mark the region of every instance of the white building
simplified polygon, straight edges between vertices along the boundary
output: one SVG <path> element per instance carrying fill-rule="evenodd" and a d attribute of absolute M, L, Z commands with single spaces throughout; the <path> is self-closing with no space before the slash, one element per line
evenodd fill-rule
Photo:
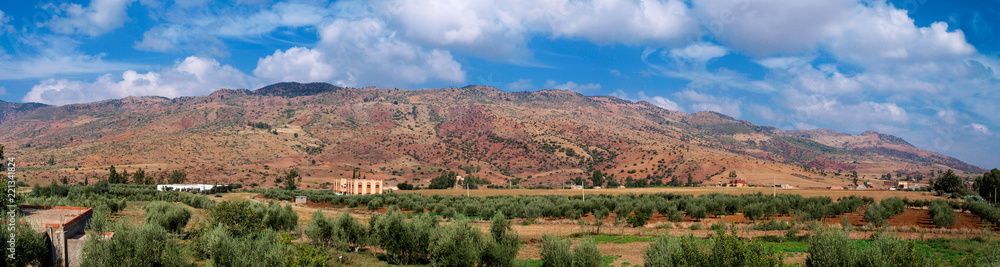
<path fill-rule="evenodd" d="M 183 191 L 202 191 L 209 190 L 221 185 L 201 184 L 165 184 L 161 185 L 157 185 L 157 190 L 160 191 L 170 190 Z"/>

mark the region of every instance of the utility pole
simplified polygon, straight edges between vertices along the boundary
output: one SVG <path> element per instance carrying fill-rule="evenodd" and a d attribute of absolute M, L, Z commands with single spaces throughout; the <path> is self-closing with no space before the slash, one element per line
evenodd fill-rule
<path fill-rule="evenodd" d="M 581 180 L 581 185 L 582 201 L 586 202 L 585 201 L 585 180 Z"/>

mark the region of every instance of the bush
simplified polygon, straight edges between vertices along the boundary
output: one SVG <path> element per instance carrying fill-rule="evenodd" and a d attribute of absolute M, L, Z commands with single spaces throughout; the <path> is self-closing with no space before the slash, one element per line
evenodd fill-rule
<path fill-rule="evenodd" d="M 282 241 L 278 234 L 269 229 L 265 229 L 252 235 L 241 237 L 235 237 L 224 227 L 220 225 L 202 235 L 197 241 L 197 248 L 210 266 L 286 266 L 286 255 L 291 254 L 287 243 Z"/>
<path fill-rule="evenodd" d="M 476 266 L 480 258 L 480 247 L 483 237 L 482 233 L 477 229 L 473 229 L 465 219 L 437 229 L 431 237 L 430 261 L 432 266 Z"/>
<path fill-rule="evenodd" d="M 551 267 L 573 267 L 573 256 L 570 252 L 570 240 L 560 240 L 557 236 L 551 235 L 543 235 L 543 243 L 541 251 L 541 255 L 542 266 Z"/>
<path fill-rule="evenodd" d="M 640 227 L 645 226 L 650 216 L 646 213 L 640 213 L 638 212 L 631 215 L 627 218 L 627 222 L 633 227 Z"/>
<path fill-rule="evenodd" d="M 481 255 L 481 264 L 487 266 L 512 266 L 513 262 L 517 255 L 520 244 L 520 239 L 516 233 L 511 233 L 511 223 L 502 212 L 497 212 L 491 220 L 490 233 L 487 237 L 484 248 Z"/>
<path fill-rule="evenodd" d="M 156 224 L 171 232 L 176 233 L 180 232 L 187 225 L 192 213 L 187 207 L 176 205 L 161 201 L 157 201 L 148 204 L 143 208 L 146 212 L 145 220 L 146 224 L 151 223 Z"/>
<path fill-rule="evenodd" d="M 50 247 L 47 243 L 48 237 L 43 233 L 36 232 L 30 227 L 28 223 L 19 218 L 15 223 L 19 225 L 13 233 L 9 232 L 6 217 L 2 226 L 0 226 L 0 236 L 5 237 L 3 242 L 5 254 L 2 262 L 7 263 L 3 266 L 14 266 L 18 267 L 31 266 L 51 266 Z M 16 249 L 15 258 L 10 258 L 5 255 L 11 253 L 5 248 L 9 248 L 7 242 L 12 236 L 16 236 L 13 246 Z M 4 218 L 8 214 L 4 212 Z"/>
<path fill-rule="evenodd" d="M 263 223 L 264 227 L 267 227 L 277 231 L 288 230 L 294 230 L 298 225 L 298 214 L 292 209 L 291 205 L 287 204 L 282 208 L 280 204 L 274 201 L 270 202 L 263 215 Z"/>
<path fill-rule="evenodd" d="M 649 267 L 684 266 L 683 262 L 681 246 L 677 238 L 674 238 L 668 235 L 663 235 L 655 240 L 645 251 L 643 255 L 644 262 L 644 266 Z"/>
<path fill-rule="evenodd" d="M 404 215 L 394 210 L 386 214 L 373 216 L 370 220 L 370 237 L 374 243 L 386 251 L 390 262 L 396 264 L 406 264 L 428 262 L 431 237 L 438 227 L 437 221 L 431 217 L 426 215 L 417 216 L 407 221 Z"/>
<path fill-rule="evenodd" d="M 782 266 L 783 258 L 781 253 L 767 249 L 761 243 L 742 240 L 734 234 L 727 234 L 720 229 L 706 244 L 692 236 L 688 236 L 677 238 L 666 235 L 660 237 L 645 250 L 643 257 L 645 261 L 644 266 L 650 267 L 663 266 Z"/>
<path fill-rule="evenodd" d="M 887 210 L 880 204 L 871 204 L 867 209 L 864 215 L 864 219 L 869 223 L 874 226 L 881 226 L 885 224 L 887 219 L 889 215 Z"/>
<path fill-rule="evenodd" d="M 144 224 L 136 228 L 131 228 L 120 225 L 112 226 L 111 230 L 116 234 L 110 239 L 105 239 L 103 235 L 89 235 L 83 246 L 80 266 L 190 266 L 189 256 L 183 254 L 179 244 L 169 235 L 165 229 L 156 224 Z"/>
<path fill-rule="evenodd" d="M 574 251 L 573 258 L 573 267 L 599 267 L 604 266 L 601 253 L 597 247 L 593 242 L 588 239 L 580 242 L 573 250 Z"/>
<path fill-rule="evenodd" d="M 931 203 L 929 207 L 929 212 L 935 225 L 938 227 L 945 227 L 953 225 L 955 222 L 955 212 L 952 208 L 947 202 L 940 200 L 936 200 Z"/>
<path fill-rule="evenodd" d="M 881 205 L 884 207 L 887 212 L 887 218 L 901 214 L 905 211 L 906 206 L 903 200 L 897 197 L 891 197 L 881 201 Z"/>
<path fill-rule="evenodd" d="M 872 246 L 858 246 L 851 242 L 846 231 L 831 229 L 820 229 L 810 240 L 809 255 L 806 260 L 806 266 L 933 266 L 934 264 L 927 259 L 926 255 L 918 251 L 914 242 L 900 240 L 898 238 L 878 233 L 872 235 Z"/>

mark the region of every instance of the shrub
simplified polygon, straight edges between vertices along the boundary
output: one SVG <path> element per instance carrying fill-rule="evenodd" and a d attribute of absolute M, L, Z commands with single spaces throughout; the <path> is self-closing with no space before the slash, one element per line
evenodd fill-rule
<path fill-rule="evenodd" d="M 627 218 L 627 222 L 633 227 L 640 227 L 644 226 L 647 222 L 650 216 L 646 213 L 642 213 L 638 212 L 631 215 Z"/>
<path fill-rule="evenodd" d="M 931 203 L 929 207 L 929 212 L 935 225 L 938 227 L 945 227 L 953 225 L 955 222 L 955 212 L 952 208 L 947 202 L 940 200 L 936 200 Z"/>
<path fill-rule="evenodd" d="M 482 232 L 469 226 L 468 221 L 464 220 L 463 220 L 438 228 L 431 237 L 430 260 L 432 266 L 475 266 L 478 262 L 480 258 L 480 245 L 483 239 Z"/>
<path fill-rule="evenodd" d="M 290 254 L 288 244 L 280 240 L 278 234 L 269 229 L 265 229 L 252 235 L 241 237 L 235 237 L 224 227 L 220 225 L 202 235 L 198 240 L 197 248 L 206 259 L 209 266 L 286 266 L 286 255 Z"/>
<path fill-rule="evenodd" d="M 110 228 L 115 233 L 114 238 L 106 239 L 101 235 L 92 235 L 85 241 L 82 251 L 81 266 L 186 266 L 190 265 L 189 257 L 183 254 L 182 250 L 175 240 L 169 235 L 165 229 L 156 224 L 144 224 L 136 228 L 119 225 Z"/>
<path fill-rule="evenodd" d="M 682 256 L 680 243 L 677 238 L 674 238 L 668 235 L 663 235 L 656 239 L 645 251 L 643 255 L 644 262 L 644 266 L 649 267 L 682 266 L 684 265 Z"/>
<path fill-rule="evenodd" d="M 487 238 L 481 256 L 481 264 L 487 266 L 512 266 L 514 260 L 517 255 L 520 244 L 520 239 L 516 233 L 511 233 L 511 223 L 502 212 L 497 212 L 491 220 L 490 234 Z"/>
<path fill-rule="evenodd" d="M 864 215 L 864 220 L 872 225 L 877 226 L 881 226 L 885 224 L 888 216 L 888 211 L 880 204 L 871 204 L 867 209 Z"/>
<path fill-rule="evenodd" d="M 271 201 L 263 214 L 263 222 L 264 226 L 278 231 L 295 229 L 298 224 L 298 215 L 292 208 L 290 204 L 286 204 L 283 209 L 279 203 Z"/>
<path fill-rule="evenodd" d="M 905 211 L 906 206 L 903 200 L 897 197 L 891 197 L 881 201 L 881 205 L 884 207 L 887 212 L 887 218 L 901 214 Z"/>
<path fill-rule="evenodd" d="M 666 235 L 660 237 L 645 250 L 643 257 L 645 261 L 644 266 L 650 267 L 663 266 L 781 266 L 783 261 L 782 254 L 765 248 L 762 244 L 741 239 L 734 234 L 727 234 L 720 229 L 707 245 L 692 236 L 688 236 L 677 238 Z"/>
<path fill-rule="evenodd" d="M 821 267 L 830 266 L 852 266 L 855 253 L 851 245 L 850 240 L 846 231 L 838 231 L 831 229 L 819 229 L 810 240 L 808 249 L 809 255 L 806 260 L 806 266 L 814 267 L 817 266 Z"/>
<path fill-rule="evenodd" d="M 806 266 L 933 266 L 934 264 L 927 259 L 926 255 L 918 251 L 914 242 L 900 240 L 898 238 L 878 233 L 872 235 L 872 246 L 858 246 L 851 242 L 846 231 L 833 229 L 821 229 L 810 240 L 809 255 L 806 260 Z"/>
<path fill-rule="evenodd" d="M 570 252 L 570 240 L 560 240 L 557 236 L 551 235 L 543 235 L 543 243 L 541 251 L 541 255 L 542 266 L 551 267 L 573 267 L 573 256 Z"/>
<path fill-rule="evenodd" d="M 597 247 L 593 242 L 588 239 L 581 242 L 573 249 L 573 267 L 599 267 L 604 266 L 601 253 Z"/>
<path fill-rule="evenodd" d="M 371 218 L 369 222 L 370 226 L 370 237 L 374 243 L 386 251 L 391 263 L 400 264 L 409 264 L 429 261 L 429 253 L 431 245 L 431 236 L 438 227 L 437 221 L 431 217 L 424 215 L 418 216 L 406 221 L 404 214 L 394 211 L 381 215 L 377 215 Z"/>
<path fill-rule="evenodd" d="M 18 267 L 31 266 L 51 266 L 50 247 L 47 243 L 48 238 L 46 234 L 37 232 L 27 225 L 28 223 L 19 218 L 14 223 L 21 225 L 15 229 L 9 229 L 7 223 L 6 217 L 2 226 L 0 226 L 0 236 L 5 237 L 3 242 L 5 249 L 4 258 L 2 262 L 7 263 L 3 266 L 14 266 Z M 7 241 L 16 235 L 13 246 L 16 250 L 15 258 L 5 256 L 11 252 L 7 251 L 8 245 Z M 8 214 L 4 212 L 5 218 Z M 13 230 L 16 232 L 7 232 Z"/>
<path fill-rule="evenodd" d="M 145 222 L 156 224 L 171 232 L 178 233 L 187 225 L 192 213 L 187 207 L 176 205 L 161 201 L 157 201 L 148 204 L 143 208 L 146 211 Z"/>

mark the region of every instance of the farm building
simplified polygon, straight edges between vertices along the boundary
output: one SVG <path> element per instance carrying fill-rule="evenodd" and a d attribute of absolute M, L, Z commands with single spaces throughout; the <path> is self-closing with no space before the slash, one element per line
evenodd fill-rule
<path fill-rule="evenodd" d="M 157 190 L 160 191 L 168 190 L 187 191 L 196 191 L 198 192 L 210 190 L 220 185 L 202 184 L 164 184 L 162 185 L 157 185 Z"/>
<path fill-rule="evenodd" d="M 358 195 L 381 194 L 383 193 L 383 180 L 379 179 L 351 179 L 343 178 L 334 184 L 334 191 L 346 195 Z"/>
<path fill-rule="evenodd" d="M 747 185 L 746 180 L 740 179 L 733 179 L 732 181 L 731 179 L 727 185 L 727 186 L 736 187 L 746 187 Z"/>
<path fill-rule="evenodd" d="M 88 236 L 84 231 L 89 223 L 92 216 L 92 209 L 83 207 L 20 206 L 24 216 L 25 220 L 34 231 L 45 233 L 48 238 L 47 242 L 50 246 L 52 264 L 56 266 L 80 266 L 80 258 L 84 242 Z M 111 238 L 112 233 L 103 233 L 106 238 Z"/>

